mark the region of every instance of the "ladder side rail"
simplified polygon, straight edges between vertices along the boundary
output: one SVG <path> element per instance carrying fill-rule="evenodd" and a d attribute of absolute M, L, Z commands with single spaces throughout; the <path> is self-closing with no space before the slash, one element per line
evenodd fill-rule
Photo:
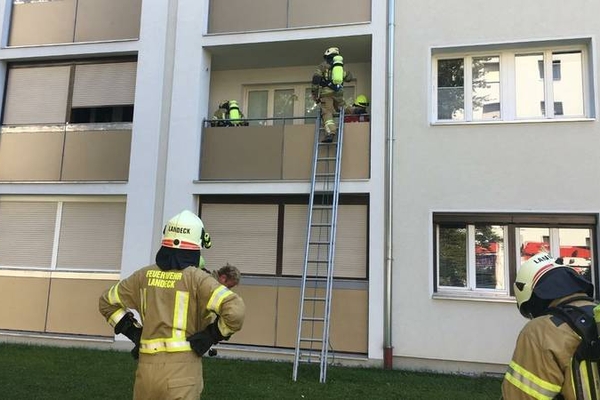
<path fill-rule="evenodd" d="M 319 139 L 321 128 L 321 116 L 319 112 L 316 119 L 315 124 L 314 144 L 313 153 L 312 174 L 308 206 L 307 231 L 305 249 L 304 263 L 299 296 L 299 301 L 298 328 L 294 360 L 293 373 L 293 381 L 297 381 L 298 370 L 298 366 L 300 358 L 300 354 L 302 330 L 302 322 L 303 318 L 306 283 L 308 272 L 308 263 L 310 247 L 310 243 L 312 219 L 312 213 L 314 201 L 317 166 L 317 162 L 319 151 Z"/>
<path fill-rule="evenodd" d="M 333 289 L 334 266 L 337 220 L 339 201 L 339 190 L 342 164 L 344 124 L 344 108 L 340 107 L 338 127 L 338 133 L 336 153 L 334 182 L 332 186 L 333 194 L 332 198 L 331 225 L 329 241 L 330 242 L 328 256 L 325 304 L 325 320 L 323 328 L 323 339 L 321 355 L 321 361 L 320 382 L 325 383 L 326 379 L 329 345 L 330 318 Z"/>

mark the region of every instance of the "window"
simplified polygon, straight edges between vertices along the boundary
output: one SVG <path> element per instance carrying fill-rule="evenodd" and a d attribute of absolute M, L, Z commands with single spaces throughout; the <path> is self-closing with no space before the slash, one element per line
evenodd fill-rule
<path fill-rule="evenodd" d="M 548 48 L 516 49 L 501 48 L 494 50 L 492 46 L 484 46 L 462 53 L 437 50 L 433 50 L 434 118 L 435 122 L 472 122 L 496 120 L 503 121 L 542 119 L 591 117 L 593 107 L 586 103 L 586 99 L 591 99 L 590 93 L 592 85 L 588 83 L 587 58 L 587 46 L 580 44 L 567 46 L 557 46 Z"/>
<path fill-rule="evenodd" d="M 308 84 L 286 84 L 275 86 L 254 86 L 246 88 L 247 117 L 250 125 L 270 125 L 299 124 L 312 123 L 317 115 L 319 109 L 312 99 L 311 90 Z M 353 101 L 355 92 L 354 86 L 344 86 L 344 96 L 349 105 Z"/>
<path fill-rule="evenodd" d="M 73 63 L 50 65 L 10 65 L 8 72 L 3 120 L 3 125 L 63 124 L 70 123 L 132 122 L 137 62 L 132 61 L 122 62 L 91 62 Z"/>
<path fill-rule="evenodd" d="M 594 276 L 594 262 L 591 244 L 595 242 L 597 215 L 527 214 L 471 214 L 435 213 L 433 217 L 435 237 L 435 293 L 442 294 L 487 297 L 504 297 L 512 295 L 512 283 L 520 265 L 531 256 L 541 251 L 547 251 L 555 257 L 560 257 L 565 265 L 570 265 L 579 273 L 591 280 Z"/>
<path fill-rule="evenodd" d="M 306 242 L 308 198 L 304 196 L 263 197 L 255 196 L 203 196 L 200 211 L 200 215 L 211 235 L 213 243 L 223 243 L 223 246 L 214 246 L 203 254 L 208 265 L 223 265 L 228 262 L 237 266 L 246 275 L 298 277 L 302 275 Z M 368 216 L 367 198 L 359 195 L 340 196 L 336 242 L 335 263 L 335 277 L 347 279 L 367 279 L 367 250 Z"/>
<path fill-rule="evenodd" d="M 14 197 L 6 196 L 0 200 L 0 268 L 97 272 L 116 272 L 120 270 L 125 214 L 125 202 L 119 198 L 82 198 L 62 199 L 48 198 L 44 200 L 24 197 Z"/>

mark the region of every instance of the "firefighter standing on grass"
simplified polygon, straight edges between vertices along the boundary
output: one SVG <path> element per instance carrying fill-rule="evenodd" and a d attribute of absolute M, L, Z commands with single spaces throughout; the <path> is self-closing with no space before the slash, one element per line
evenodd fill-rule
<path fill-rule="evenodd" d="M 598 399 L 590 394 L 599 390 L 598 367 L 597 363 L 579 364 L 573 362 L 575 353 L 582 339 L 565 320 L 549 313 L 550 309 L 567 305 L 582 307 L 596 305 L 592 301 L 593 285 L 570 267 L 560 264 L 547 253 L 538 253 L 528 260 L 520 267 L 515 280 L 514 289 L 518 307 L 521 314 L 530 320 L 520 332 L 512 359 L 502 385 L 503 400 L 556 399 L 573 400 Z M 580 370 L 580 365 L 584 367 L 587 371 Z"/>
<path fill-rule="evenodd" d="M 202 221 L 192 212 L 185 210 L 171 219 L 164 228 L 162 245 L 156 256 L 156 264 L 142 268 L 104 292 L 100 298 L 99 305 L 100 312 L 114 328 L 115 334 L 123 334 L 136 344 L 131 353 L 135 358 L 139 357 L 134 388 L 134 400 L 190 399 L 199 399 L 203 388 L 203 378 L 201 357 L 214 344 L 227 339 L 242 327 L 245 311 L 243 300 L 239 296 L 217 281 L 208 273 L 198 268 L 201 248 L 210 243 L 210 236 L 204 230 Z M 141 318 L 141 325 L 135 318 L 131 310 L 137 311 Z M 218 315 L 217 319 L 213 321 L 213 314 Z"/>
<path fill-rule="evenodd" d="M 318 65 L 312 77 L 311 94 L 314 101 L 320 106 L 322 123 L 324 129 L 326 134 L 322 141 L 326 143 L 332 142 L 337 132 L 337 127 L 334 119 L 334 115 L 341 107 L 345 107 L 343 88 L 344 82 L 350 82 L 353 78 L 351 73 L 344 70 L 343 63 L 343 58 L 340 54 L 339 48 L 335 47 L 331 47 L 326 50 L 323 55 L 324 61 Z"/>

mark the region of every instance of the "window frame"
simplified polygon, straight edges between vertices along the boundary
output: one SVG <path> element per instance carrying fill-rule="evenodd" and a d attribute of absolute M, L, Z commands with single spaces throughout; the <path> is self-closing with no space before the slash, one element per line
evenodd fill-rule
<path fill-rule="evenodd" d="M 304 82 L 295 82 L 275 84 L 252 84 L 243 86 L 243 112 L 249 119 L 249 102 L 250 92 L 257 91 L 267 91 L 267 115 L 264 121 L 256 121 L 260 125 L 275 125 L 274 116 L 274 95 L 276 91 L 283 90 L 293 90 L 295 97 L 293 111 L 293 116 L 289 117 L 292 125 L 300 125 L 314 122 L 312 120 L 308 121 L 305 119 L 310 118 L 306 112 L 307 108 L 306 99 L 306 91 L 311 89 L 311 84 Z M 344 89 L 351 90 L 356 96 L 356 86 L 353 81 L 352 84 L 344 85 Z M 344 99 L 348 102 L 353 100 L 355 96 L 348 97 L 345 92 Z M 286 118 L 285 125 L 290 124 Z M 252 121 L 249 123 L 252 125 Z"/>
<path fill-rule="evenodd" d="M 562 41 L 554 41 L 547 44 L 518 44 L 484 45 L 443 48 L 432 48 L 431 53 L 431 106 L 430 123 L 435 125 L 475 124 L 484 123 L 529 122 L 594 119 L 595 115 L 593 79 L 591 62 L 593 58 L 589 38 Z M 515 60 L 518 55 L 522 55 L 538 53 L 544 56 L 544 103 L 554 105 L 555 101 L 553 85 L 556 81 L 554 71 L 553 54 L 570 51 L 581 51 L 581 64 L 583 115 L 579 116 L 570 116 L 554 115 L 554 109 L 546 111 L 546 115 L 541 117 L 526 117 L 518 118 L 516 108 L 516 85 Z M 491 120 L 473 120 L 472 91 L 473 84 L 472 75 L 472 59 L 487 56 L 499 56 L 500 102 L 500 118 Z M 444 119 L 438 119 L 438 61 L 451 59 L 463 59 L 464 83 L 463 89 L 464 103 L 464 118 L 460 120 Z"/>
<path fill-rule="evenodd" d="M 549 228 L 550 232 L 552 251 L 556 252 L 559 248 L 558 237 L 558 230 L 562 228 L 589 229 L 590 233 L 591 277 L 595 287 L 598 288 L 598 254 L 596 245 L 598 238 L 598 214 L 590 213 L 575 214 L 553 213 L 480 213 L 458 212 L 432 212 L 433 252 L 432 256 L 433 264 L 433 281 L 432 296 L 440 298 L 452 297 L 466 299 L 514 300 L 513 284 L 520 264 L 521 254 L 519 232 L 519 228 Z M 474 225 L 499 225 L 505 228 L 505 241 L 504 256 L 505 272 L 504 270 L 505 285 L 504 289 L 475 288 L 472 280 L 464 287 L 440 286 L 439 281 L 439 226 L 458 226 L 463 224 L 467 230 L 474 229 Z M 471 279 L 475 278 L 476 270 L 473 248 L 467 247 L 466 259 L 468 263 L 465 267 L 467 276 Z"/>

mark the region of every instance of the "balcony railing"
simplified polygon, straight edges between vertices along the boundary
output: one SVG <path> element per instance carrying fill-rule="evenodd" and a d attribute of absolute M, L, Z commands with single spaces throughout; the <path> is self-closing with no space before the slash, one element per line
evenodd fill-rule
<path fill-rule="evenodd" d="M 239 124 L 228 126 L 229 120 L 220 120 L 222 127 L 216 120 L 205 120 L 202 136 L 200 167 L 200 180 L 310 180 L 312 164 L 312 153 L 314 142 L 314 117 L 289 117 L 280 118 L 243 119 Z M 370 123 L 355 121 L 353 115 L 350 122 L 345 124 L 344 141 L 344 154 L 342 160 L 342 179 L 368 179 L 370 175 Z M 302 120 L 313 122 L 301 124 Z"/>

